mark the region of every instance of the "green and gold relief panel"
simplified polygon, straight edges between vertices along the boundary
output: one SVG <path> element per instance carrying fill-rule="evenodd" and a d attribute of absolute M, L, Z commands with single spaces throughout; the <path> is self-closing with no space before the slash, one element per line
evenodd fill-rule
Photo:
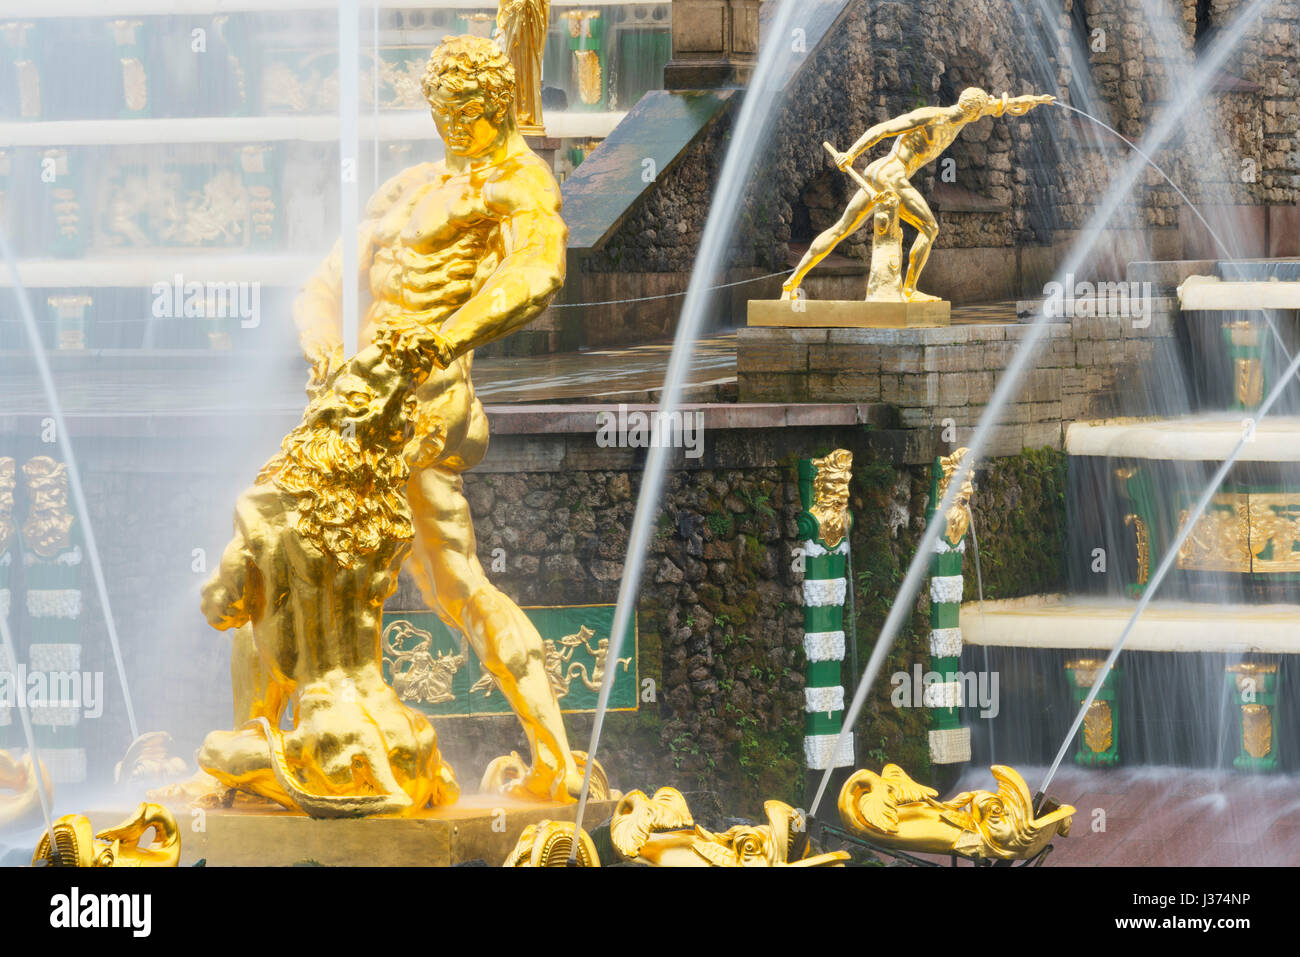
<path fill-rule="evenodd" d="M 1300 491 L 1275 489 L 1261 490 L 1237 490 L 1215 494 L 1209 507 L 1197 522 L 1178 554 L 1178 568 L 1192 571 L 1218 571 L 1267 575 L 1300 573 Z M 1185 525 L 1192 505 L 1191 501 L 1180 501 L 1178 516 L 1179 531 Z"/>
<path fill-rule="evenodd" d="M 432 717 L 511 715 L 512 711 L 491 677 L 460 634 L 451 630 L 430 610 L 385 612 L 382 632 L 384 676 L 405 703 Z M 595 712 L 600 686 L 607 668 L 614 667 L 615 675 L 609 705 L 611 711 L 637 710 L 639 698 L 637 621 L 634 616 L 625 634 L 617 663 L 608 656 L 615 608 L 612 604 L 528 607 L 521 609 L 542 636 L 546 667 L 563 713 Z"/>

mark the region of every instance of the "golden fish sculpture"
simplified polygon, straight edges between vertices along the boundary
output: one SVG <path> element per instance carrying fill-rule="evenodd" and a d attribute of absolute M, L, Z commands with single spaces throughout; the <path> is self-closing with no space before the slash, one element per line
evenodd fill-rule
<path fill-rule="evenodd" d="M 664 786 L 651 797 L 638 790 L 624 796 L 615 809 L 610 826 L 611 843 L 621 858 L 660 867 L 785 867 L 842 866 L 849 854 L 841 851 L 810 856 L 803 813 L 782 802 L 769 799 L 764 805 L 768 824 L 735 826 L 722 833 L 713 833 L 694 823 L 690 810 L 682 794 L 674 788 Z"/>
<path fill-rule="evenodd" d="M 52 786 L 48 772 L 42 762 L 38 778 L 30 753 L 17 760 L 10 753 L 0 750 L 0 830 L 24 825 L 38 819 L 41 813 L 41 800 L 40 789 L 42 785 L 47 797 L 52 796 Z"/>
<path fill-rule="evenodd" d="M 1032 796 L 1022 776 L 1009 766 L 994 765 L 990 769 L 999 786 L 996 793 L 983 790 L 964 792 L 947 802 L 937 801 L 937 790 L 914 782 L 900 767 L 889 763 L 879 774 L 865 769 L 853 773 L 840 792 L 838 806 L 845 827 L 876 845 L 908 852 L 953 855 L 979 860 L 1023 861 L 1038 855 L 1057 834 L 1067 837 L 1074 808 L 1068 805 L 1054 806 L 1042 817 L 1035 817 Z"/>
<path fill-rule="evenodd" d="M 52 849 L 49 832 L 43 835 L 32 857 L 33 866 L 108 867 L 178 867 L 181 847 L 179 827 L 172 813 L 161 805 L 142 802 L 134 815 L 121 823 L 92 835 L 92 825 L 85 815 L 66 815 L 53 822 L 54 843 Z M 155 833 L 150 844 L 142 846 L 140 840 L 150 829 Z"/>

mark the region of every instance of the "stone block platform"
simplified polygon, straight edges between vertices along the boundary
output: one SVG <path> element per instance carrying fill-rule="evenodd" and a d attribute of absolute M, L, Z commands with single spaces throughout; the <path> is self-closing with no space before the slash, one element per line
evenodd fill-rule
<path fill-rule="evenodd" d="M 739 330 L 737 341 L 737 385 L 740 402 L 883 403 L 896 411 L 897 427 L 875 436 L 896 462 L 923 463 L 968 441 L 1000 379 L 1030 331 L 1030 323 L 1016 321 L 1017 304 L 1003 302 L 986 317 L 938 328 L 863 329 L 746 327 Z M 1079 316 L 1049 322 L 1031 368 L 996 425 L 987 455 L 1011 455 L 1032 447 L 1063 447 L 1065 427 L 1074 420 L 1134 412 L 1134 404 L 1148 394 L 1141 383 L 1154 372 L 1156 357 L 1176 348 L 1173 331 L 1177 302 L 1167 297 L 1153 300 L 1149 319 Z"/>

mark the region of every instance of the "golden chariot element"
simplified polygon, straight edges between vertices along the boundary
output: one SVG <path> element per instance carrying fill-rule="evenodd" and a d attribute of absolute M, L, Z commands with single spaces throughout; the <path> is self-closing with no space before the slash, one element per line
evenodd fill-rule
<path fill-rule="evenodd" d="M 804 814 L 781 801 L 770 800 L 763 804 L 768 823 L 761 825 L 737 825 L 721 833 L 715 833 L 695 824 L 683 795 L 674 788 L 664 787 L 655 792 L 653 799 L 637 789 L 624 796 L 616 807 L 610 825 L 610 839 L 621 859 L 664 867 L 796 867 L 841 866 L 850 854 L 842 851 L 811 855 Z"/>
<path fill-rule="evenodd" d="M 99 867 L 176 867 L 179 862 L 181 847 L 179 826 L 171 812 L 159 804 L 142 803 L 134 815 L 120 824 L 92 835 L 92 826 L 88 818 L 82 815 L 65 815 L 53 823 L 54 843 L 52 850 L 49 833 L 43 835 L 32 857 L 32 866 Z M 141 846 L 140 839 L 150 830 L 154 832 L 151 844 Z"/>
<path fill-rule="evenodd" d="M 936 801 L 937 790 L 914 782 L 900 767 L 889 764 L 878 774 L 866 769 L 855 772 L 846 782 L 839 796 L 839 811 L 845 827 L 878 847 L 906 852 L 952 855 L 975 860 L 1024 861 L 1039 855 L 1057 834 L 1067 837 L 1074 808 L 1067 805 L 1053 806 L 1041 817 L 1036 817 L 1031 794 L 1022 777 L 1011 767 L 995 765 L 990 769 L 999 786 L 996 793 L 982 790 L 962 793 L 947 802 Z"/>
<path fill-rule="evenodd" d="M 40 774 L 38 779 L 30 753 L 16 760 L 10 753 L 0 750 L 0 832 L 10 827 L 17 827 L 35 822 L 41 816 L 41 787 L 48 800 L 52 799 L 52 783 L 43 761 L 40 766 Z"/>

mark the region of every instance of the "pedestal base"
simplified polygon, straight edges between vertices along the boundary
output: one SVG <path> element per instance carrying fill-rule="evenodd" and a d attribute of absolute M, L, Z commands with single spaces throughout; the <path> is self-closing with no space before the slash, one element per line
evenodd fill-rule
<path fill-rule="evenodd" d="M 950 322 L 950 303 L 944 300 L 913 302 L 850 301 L 836 300 L 749 300 L 748 305 L 748 326 L 861 328 L 896 328 L 948 326 Z"/>
<path fill-rule="evenodd" d="M 480 859 L 495 867 L 501 865 L 527 825 L 544 820 L 574 820 L 577 804 L 533 804 L 491 795 L 470 795 L 451 807 L 428 811 L 424 816 L 404 818 L 383 817 L 319 820 L 276 808 L 238 809 L 175 810 L 181 829 L 181 866 L 189 866 L 204 858 L 209 866 L 288 866 L 303 862 L 332 866 L 447 866 Z M 589 830 L 610 818 L 616 801 L 591 801 L 584 817 L 584 829 Z M 120 822 L 125 815 L 118 811 L 93 812 L 90 816 L 96 830 Z"/>

